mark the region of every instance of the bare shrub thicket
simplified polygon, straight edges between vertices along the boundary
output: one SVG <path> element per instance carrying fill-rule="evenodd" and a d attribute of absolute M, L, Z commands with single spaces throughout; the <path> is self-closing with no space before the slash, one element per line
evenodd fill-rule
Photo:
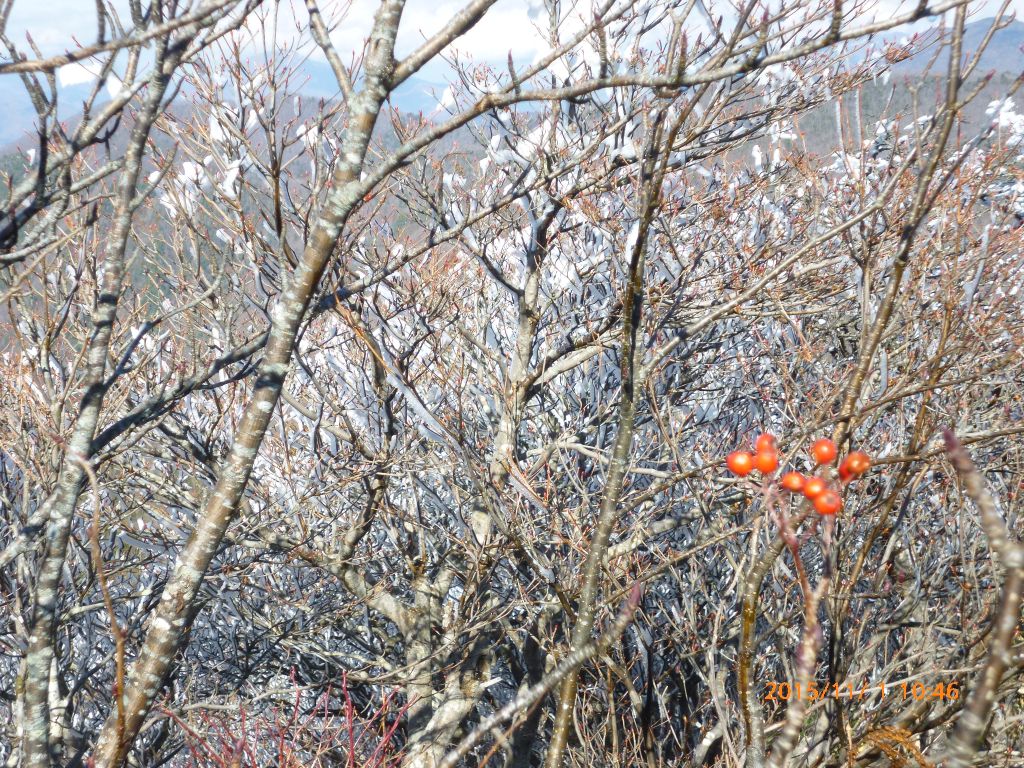
<path fill-rule="evenodd" d="M 607 766 L 1020 765 L 1023 758 L 1020 507 L 1024 480 L 1021 262 L 1024 126 L 1010 87 L 979 126 L 961 117 L 982 86 L 976 53 L 962 47 L 968 4 L 924 4 L 869 22 L 867 3 L 544 2 L 532 9 L 545 52 L 532 61 L 469 62 L 457 42 L 492 10 L 493 0 L 473 0 L 426 41 L 396 52 L 403 0 L 382 0 L 355 58 L 330 43 L 345 8 L 253 1 L 131 3 L 128 18 L 104 11 L 96 43 L 50 59 L 5 33 L 0 75 L 23 78 L 38 113 L 38 135 L 7 161 L 0 229 L 0 755 L 9 766 Z M 825 435 L 873 456 L 872 471 L 848 488 L 834 524 L 758 481 L 729 477 L 721 458 L 765 428 L 779 436 L 784 464 L 806 469 L 809 441 Z M 935 66 L 907 109 L 866 124 L 853 108 L 865 83 L 887 82 L 892 65 L 915 51 L 879 34 L 928 16 L 945 22 Z M 433 113 L 403 114 L 388 96 L 430 62 L 446 61 L 450 80 Z M 80 119 L 58 120 L 57 74 L 88 65 L 96 81 Z M 800 118 L 835 108 L 841 127 L 831 156 L 807 152 Z M 303 98 L 302 63 L 311 56 L 329 62 L 339 85 L 335 99 Z M 855 694 L 782 700 L 767 692 L 812 682 Z"/>

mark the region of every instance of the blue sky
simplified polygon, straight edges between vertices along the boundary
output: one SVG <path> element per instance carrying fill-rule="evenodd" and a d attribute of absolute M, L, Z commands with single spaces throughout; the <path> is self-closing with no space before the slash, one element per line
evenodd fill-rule
<path fill-rule="evenodd" d="M 499 0 L 481 22 L 455 44 L 462 57 L 504 69 L 510 52 L 518 67 L 532 63 L 537 56 L 549 50 L 537 28 L 547 26 L 542 0 Z M 25 42 L 27 32 L 44 54 L 53 55 L 94 41 L 96 32 L 95 0 L 14 0 L 6 31 L 25 54 L 31 50 Z M 398 43 L 399 57 L 412 50 L 460 10 L 467 0 L 407 0 Z M 347 6 L 347 12 L 331 36 L 344 59 L 361 48 L 380 0 L 319 0 L 324 17 L 331 19 Z M 18 77 L 10 75 L 0 79 L 0 104 L 4 109 L 6 120 L 0 122 L 0 147 L 21 138 L 32 125 L 34 115 Z M 308 22 L 303 0 L 280 0 L 277 29 L 279 41 L 295 36 Z M 845 6 L 861 5 L 868 17 L 882 18 L 910 10 L 918 0 L 850 0 Z M 445 62 L 436 60 L 418 73 L 418 88 L 429 96 L 429 84 L 444 84 L 451 75 Z M 61 85 L 92 81 L 87 64 L 64 67 L 57 74 Z M 990 0 L 971 2 L 972 18 L 978 19 L 993 15 L 999 6 Z M 728 15 L 734 0 L 704 0 L 712 15 Z M 592 0 L 577 0 L 575 13 L 588 15 Z M 1012 0 L 1010 9 L 1024 20 L 1024 0 Z M 114 8 L 127 18 L 127 0 L 113 0 Z M 563 35 L 568 35 L 576 17 L 570 16 L 560 26 Z M 936 20 L 921 21 L 915 29 L 930 27 Z M 312 59 L 322 59 L 322 54 L 314 46 Z M 267 0 L 263 7 L 268 15 L 274 3 Z M 117 88 L 117 81 L 108 81 L 107 88 Z M 793 0 L 769 0 L 774 5 Z M 692 22 L 699 25 L 701 18 L 695 15 Z"/>
<path fill-rule="evenodd" d="M 93 0 L 15 0 L 7 31 L 16 43 L 23 43 L 26 30 L 30 32 L 37 45 L 46 53 L 57 53 L 73 45 L 76 37 L 82 42 L 90 42 L 95 33 L 95 5 Z M 541 44 L 531 18 L 536 16 L 541 6 L 540 0 L 500 0 L 485 20 L 460 43 L 460 48 L 478 60 L 504 61 L 510 50 L 517 59 L 534 56 Z M 426 35 L 437 29 L 464 4 L 453 0 L 408 0 L 399 43 L 400 49 L 408 50 Z M 378 3 L 374 0 L 353 0 L 345 24 L 334 34 L 339 48 L 350 50 L 363 39 Z M 868 5 L 881 17 L 910 8 L 912 3 L 893 0 L 878 0 Z M 999 4 L 986 0 L 970 5 L 976 12 L 975 18 L 993 15 Z M 297 6 L 299 18 L 305 18 L 304 4 L 295 0 L 283 0 L 282 16 L 289 16 L 291 5 Z M 322 0 L 321 5 L 325 15 L 344 4 L 336 0 Z M 1024 0 L 1012 0 L 1010 8 L 1024 20 Z M 125 8 L 125 0 L 115 0 L 115 7 Z M 708 0 L 708 6 L 722 5 Z"/>

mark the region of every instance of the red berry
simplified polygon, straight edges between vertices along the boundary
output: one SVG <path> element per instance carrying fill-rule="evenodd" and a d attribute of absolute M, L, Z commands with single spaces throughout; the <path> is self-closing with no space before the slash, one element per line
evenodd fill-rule
<path fill-rule="evenodd" d="M 772 451 L 776 450 L 776 439 L 771 433 L 763 433 L 757 437 L 755 445 L 755 451 L 759 453 L 764 452 Z"/>
<path fill-rule="evenodd" d="M 732 473 L 740 477 L 744 477 L 748 475 L 754 467 L 754 457 L 749 451 L 734 451 L 729 454 L 726 459 L 727 466 Z"/>
<path fill-rule="evenodd" d="M 855 477 L 849 468 L 845 460 L 840 466 L 838 471 L 839 477 L 842 483 L 847 483 Z"/>
<path fill-rule="evenodd" d="M 870 457 L 865 453 L 858 451 L 853 451 L 844 460 L 840 468 L 840 473 L 845 468 L 848 473 L 853 477 L 858 477 L 864 474 L 870 468 L 871 462 Z"/>
<path fill-rule="evenodd" d="M 814 499 L 819 496 L 828 489 L 824 480 L 818 477 L 811 477 L 805 482 L 803 489 L 803 495 L 809 499 Z"/>
<path fill-rule="evenodd" d="M 753 459 L 754 468 L 763 474 L 769 474 L 775 471 L 779 465 L 778 455 L 774 450 L 762 451 L 757 452 Z"/>
<path fill-rule="evenodd" d="M 835 459 L 837 455 L 837 450 L 834 442 L 826 438 L 822 438 L 815 442 L 811 448 L 811 454 L 817 464 L 822 465 L 831 464 Z"/>
<path fill-rule="evenodd" d="M 842 508 L 842 502 L 840 496 L 833 490 L 826 490 L 814 499 L 814 505 L 816 510 L 823 515 L 831 515 L 835 514 Z"/>
<path fill-rule="evenodd" d="M 806 478 L 801 473 L 792 471 L 784 474 L 781 479 L 781 484 L 783 488 L 792 492 L 798 492 L 802 491 L 806 482 Z"/>

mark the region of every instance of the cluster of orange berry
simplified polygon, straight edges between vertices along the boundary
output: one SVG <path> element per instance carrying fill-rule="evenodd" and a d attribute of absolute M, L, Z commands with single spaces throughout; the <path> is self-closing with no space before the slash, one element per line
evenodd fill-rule
<path fill-rule="evenodd" d="M 822 515 L 835 515 L 842 508 L 842 501 L 838 492 L 830 488 L 826 480 L 818 476 L 805 477 L 801 472 L 791 471 L 782 475 L 780 482 L 783 489 L 795 493 L 801 493 L 814 504 L 815 509 Z M 737 476 L 744 477 L 755 469 L 766 476 L 778 470 L 779 462 L 775 437 L 767 432 L 758 436 L 755 445 L 755 452 L 740 450 L 731 452 L 725 460 L 730 471 Z M 844 485 L 867 472 L 871 462 L 868 455 L 860 451 L 853 451 L 844 458 L 838 469 L 839 478 Z M 815 468 L 832 464 L 837 459 L 837 448 L 832 440 L 821 438 L 811 446 L 811 455 L 815 462 Z"/>

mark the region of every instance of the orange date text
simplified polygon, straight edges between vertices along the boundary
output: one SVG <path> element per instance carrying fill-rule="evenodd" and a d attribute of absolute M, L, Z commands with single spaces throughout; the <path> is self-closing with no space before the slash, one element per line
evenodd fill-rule
<path fill-rule="evenodd" d="M 839 683 L 809 681 L 807 684 L 771 681 L 766 684 L 764 700 L 775 702 L 800 701 L 819 701 L 829 698 L 862 700 L 870 696 L 876 696 L 883 699 L 889 697 L 910 701 L 921 701 L 927 699 L 954 701 L 960 697 L 959 681 L 925 683 L 920 681 L 888 683 L 882 681 L 871 684 L 864 682 L 858 685 L 851 682 Z"/>

